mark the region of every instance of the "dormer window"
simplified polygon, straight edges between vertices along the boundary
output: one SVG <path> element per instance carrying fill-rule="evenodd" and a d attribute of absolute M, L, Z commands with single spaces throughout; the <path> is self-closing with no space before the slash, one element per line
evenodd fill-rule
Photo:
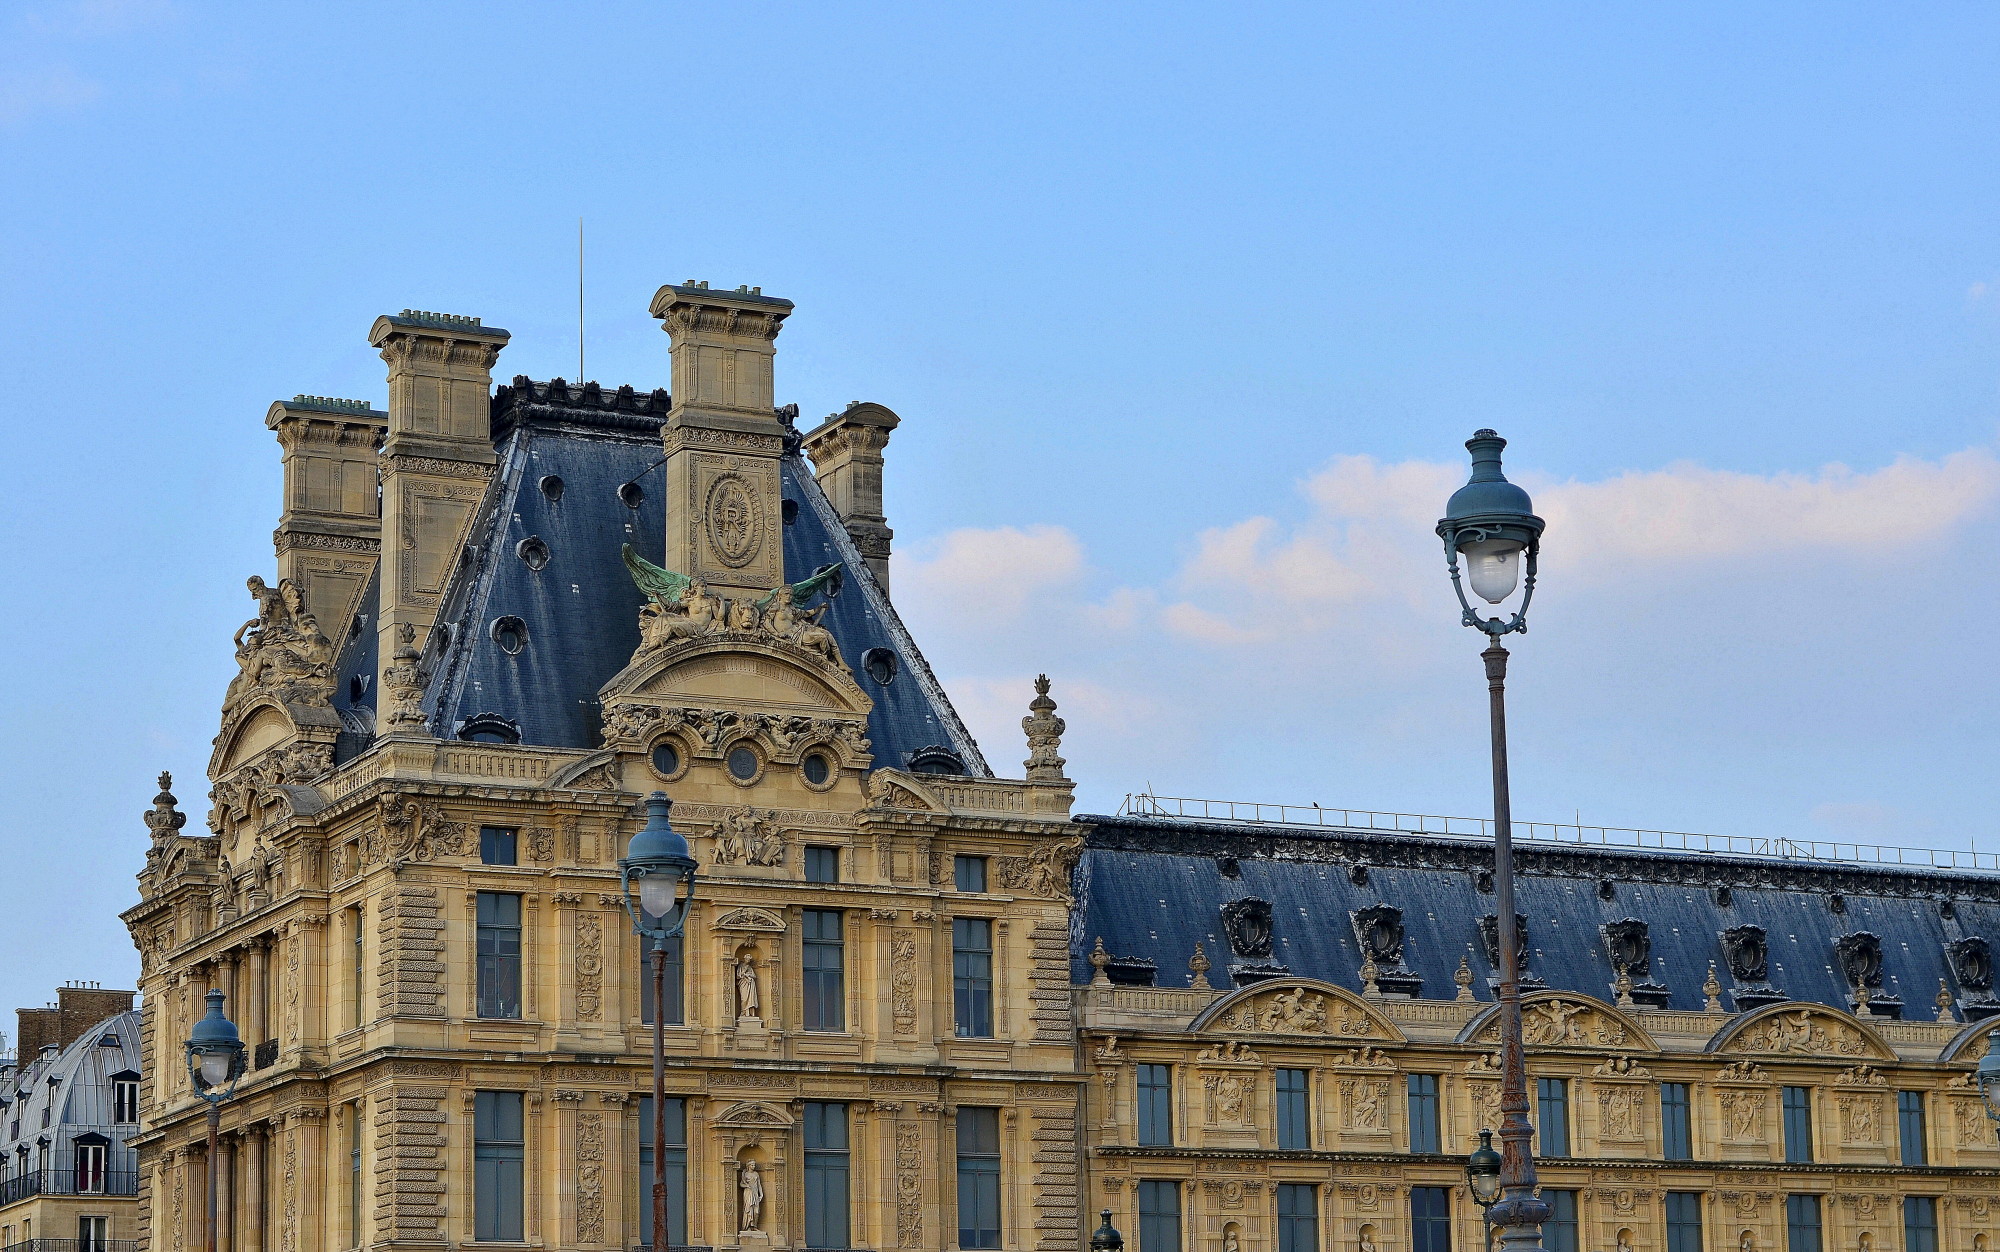
<path fill-rule="evenodd" d="M 518 745 L 521 740 L 519 724 L 496 713 L 477 714 L 461 723 L 456 736 L 461 741 Z"/>
<path fill-rule="evenodd" d="M 112 1076 L 113 1121 L 121 1124 L 136 1123 L 138 1119 L 140 1077 L 135 1073 L 127 1072 Z"/>

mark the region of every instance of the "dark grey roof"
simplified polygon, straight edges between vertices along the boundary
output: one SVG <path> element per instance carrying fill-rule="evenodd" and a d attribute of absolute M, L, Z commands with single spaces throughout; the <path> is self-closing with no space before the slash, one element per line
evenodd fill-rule
<path fill-rule="evenodd" d="M 66 1152 L 78 1134 L 95 1133 L 115 1143 L 110 1167 L 123 1172 L 136 1168 L 136 1153 L 124 1147 L 124 1140 L 139 1131 L 136 1123 L 115 1123 L 112 1080 L 115 1075 L 139 1075 L 143 1064 L 140 1010 L 117 1013 L 94 1026 L 53 1057 L 24 1058 L 22 1066 L 0 1066 L 0 1155 L 43 1146 L 59 1154 Z M 49 1125 L 42 1124 L 44 1110 L 49 1114 Z M 18 1122 L 19 1135 L 10 1133 Z"/>
<path fill-rule="evenodd" d="M 1990 968 L 1985 987 L 1963 985 L 1947 953 L 1948 943 L 2000 938 L 2000 875 L 1613 849 L 1517 845 L 1519 911 L 1527 917 L 1529 972 L 1550 987 L 1611 999 L 1616 976 L 1601 927 L 1630 918 L 1645 923 L 1651 944 L 1650 979 L 1664 987 L 1664 1007 L 1699 1011 L 1708 963 L 1715 962 L 1726 1005 L 1757 990 L 1734 980 L 1720 935 L 1738 926 L 1763 926 L 1770 954 L 1767 999 L 1787 998 L 1847 1007 L 1850 998 L 1835 945 L 1845 935 L 1873 934 L 1882 948 L 1880 998 L 1899 997 L 1904 1018 L 1931 1020 L 1941 979 L 1970 1015 L 1993 1013 Z M 1272 965 L 1358 990 L 1362 957 L 1351 914 L 1383 903 L 1401 910 L 1407 968 L 1420 977 L 1423 998 L 1451 999 L 1460 958 L 1467 956 L 1482 1000 L 1494 974 L 1478 922 L 1495 911 L 1490 886 L 1491 842 L 1153 818 L 1085 816 L 1087 840 L 1075 880 L 1079 905 L 1072 922 L 1073 978 L 1085 983 L 1093 972 L 1085 959 L 1098 936 L 1114 957 L 1154 961 L 1161 985 L 1186 985 L 1187 963 L 1198 941 L 1212 962 L 1211 983 L 1230 986 L 1229 965 L 1258 962 L 1232 953 L 1221 911 L 1233 900 L 1255 897 L 1272 905 Z"/>
<path fill-rule="evenodd" d="M 665 547 L 661 429 L 670 401 L 666 393 L 516 380 L 496 394 L 493 417 L 500 463 L 447 592 L 423 662 L 431 678 L 425 705 L 435 735 L 453 738 L 468 720 L 491 714 L 516 725 L 524 744 L 577 748 L 600 747 L 599 689 L 629 661 L 639 642 L 637 614 L 644 600 L 619 558 L 624 542 L 657 561 Z M 794 450 L 782 459 L 782 492 L 798 506 L 784 529 L 785 577 L 798 582 L 826 563 L 841 562 L 848 578 L 823 621 L 874 704 L 868 728 L 875 764 L 902 768 L 923 748 L 943 745 L 976 774 L 989 774 L 982 756 L 879 586 L 873 580 L 806 463 Z M 376 587 L 364 593 L 365 628 L 345 647 L 336 704 L 352 732 L 372 723 L 375 692 L 353 690 L 353 675 L 374 673 Z M 862 657 L 877 647 L 897 655 L 896 675 L 885 687 L 866 674 Z M 496 621 L 519 618 L 527 645 L 511 656 L 493 638 Z M 519 552 L 529 539 L 546 547 L 547 563 L 537 570 Z M 344 736 L 342 760 L 366 744 L 358 735 Z M 638 483 L 637 508 L 619 496 L 622 485 Z M 542 488 L 551 476 L 561 480 L 560 495 Z"/>

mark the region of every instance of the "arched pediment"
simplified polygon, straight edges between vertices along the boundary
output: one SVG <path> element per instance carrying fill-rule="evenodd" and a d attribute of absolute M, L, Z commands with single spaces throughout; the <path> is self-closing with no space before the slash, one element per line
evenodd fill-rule
<path fill-rule="evenodd" d="M 1365 1040 L 1401 1043 L 1407 1039 L 1397 1026 L 1354 992 L 1320 980 L 1283 978 L 1259 982 L 1229 994 L 1207 1006 L 1190 1024 L 1190 1032 L 1321 1036 L 1331 1040 Z"/>
<path fill-rule="evenodd" d="M 774 911 L 756 907 L 746 906 L 731 910 L 717 918 L 712 924 L 712 929 L 720 931 L 726 930 L 771 933 L 783 933 L 786 928 L 782 918 Z"/>
<path fill-rule="evenodd" d="M 779 1106 L 768 1102 L 751 1100 L 739 1102 L 730 1106 L 712 1121 L 712 1126 L 764 1129 L 790 1128 L 794 1120 Z"/>
<path fill-rule="evenodd" d="M 871 803 L 879 807 L 943 813 L 951 811 L 949 807 L 915 776 L 905 771 L 886 767 L 874 770 L 868 777 L 868 790 Z"/>
<path fill-rule="evenodd" d="M 1596 1050 L 1613 1047 L 1626 1052 L 1658 1052 L 1658 1044 L 1635 1020 L 1612 1005 L 1590 996 L 1564 991 L 1541 991 L 1522 996 L 1523 1041 L 1526 1047 L 1540 1049 L 1573 1048 Z M 1485 1008 L 1460 1031 L 1454 1042 L 1499 1045 L 1498 1003 Z"/>
<path fill-rule="evenodd" d="M 745 705 L 804 710 L 829 710 L 866 717 L 873 703 L 843 666 L 799 645 L 784 640 L 723 634 L 679 641 L 659 648 L 642 648 L 630 664 L 599 691 L 603 703 L 655 700 L 666 703 L 732 706 Z"/>
<path fill-rule="evenodd" d="M 1991 1036 L 2000 1029 L 2000 1020 L 1988 1019 L 1968 1024 L 1952 1039 L 1940 1053 L 1938 1059 L 1942 1062 L 1966 1062 L 1977 1063 L 1989 1053 Z"/>
<path fill-rule="evenodd" d="M 1818 1003 L 1793 1001 L 1763 1007 L 1730 1023 L 1712 1037 L 1704 1050 L 1713 1053 L 1746 1053 L 1764 1055 L 1790 1055 L 1841 1060 L 1865 1057 L 1892 1061 L 1897 1059 L 1893 1051 L 1873 1029 L 1845 1012 Z"/>
<path fill-rule="evenodd" d="M 218 777 L 255 757 L 296 737 L 298 729 L 285 707 L 274 699 L 265 698 L 259 700 L 239 717 L 222 738 L 212 759 L 210 770 L 211 777 Z"/>

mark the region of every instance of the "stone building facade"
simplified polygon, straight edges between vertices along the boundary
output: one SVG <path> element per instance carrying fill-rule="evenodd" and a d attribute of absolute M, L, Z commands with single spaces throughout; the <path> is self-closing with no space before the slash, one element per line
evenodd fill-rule
<path fill-rule="evenodd" d="M 211 760 L 207 828 L 194 831 L 163 777 L 129 928 L 142 957 L 144 1075 L 138 1237 L 161 1252 L 199 1248 L 209 1174 L 219 1185 L 221 1252 L 461 1246 L 632 1247 L 647 1239 L 646 1162 L 663 1153 L 674 1178 L 673 1241 L 705 1249 L 1074 1249 L 1106 1207 L 1144 1252 L 1434 1252 L 1478 1246 L 1459 1166 L 1492 1102 L 1490 957 L 1479 950 L 1479 844 L 1157 819 L 1073 817 L 1056 704 L 1046 679 L 1025 692 L 1021 776 L 995 775 L 890 601 L 883 461 L 898 415 L 858 402 L 804 431 L 773 389 L 775 348 L 790 302 L 693 282 L 662 287 L 651 308 L 669 337 L 670 390 L 491 377 L 509 335 L 470 318 L 410 311 L 378 319 L 368 336 L 388 366 L 387 405 L 300 395 L 266 413 L 285 465 L 274 582 L 255 577 Z M 2000 879 L 1973 874 L 1815 880 L 1764 862 L 1636 857 L 1601 864 L 1526 856 L 1537 970 L 1535 1074 L 1566 1081 L 1568 1153 L 1545 1177 L 1575 1195 L 1577 1244 L 1606 1252 L 1762 1252 L 1784 1246 L 1787 1196 L 1819 1195 L 1827 1252 L 1868 1233 L 1868 1252 L 1975 1252 L 2000 1173 L 1993 1139 L 1975 1134 L 1964 1076 L 1984 1049 Z M 667 1000 L 669 1140 L 650 1143 L 651 990 L 618 894 L 616 863 L 655 790 L 667 792 L 702 874 Z M 252 1052 L 213 1160 L 179 1050 L 210 988 L 221 988 Z M 1662 1083 L 1682 1084 L 1692 1160 L 1671 1160 L 1659 1103 Z M 1802 1087 L 1818 1155 L 1788 1167 L 1780 1129 Z M 1904 1091 L 1921 1093 L 1927 1165 L 1907 1161 L 1895 1133 Z M 1937 1248 L 1904 1243 L 1903 1197 L 1937 1201 Z M 1666 1197 L 1691 1195 L 1703 1219 L 1698 1245 L 1666 1230 Z M 1918 1020 L 1931 974 L 1955 980 L 1937 1021 Z M 1858 970 L 1867 1010 L 1813 966 Z M 1709 959 L 1733 971 L 1725 1003 L 1699 986 Z"/>

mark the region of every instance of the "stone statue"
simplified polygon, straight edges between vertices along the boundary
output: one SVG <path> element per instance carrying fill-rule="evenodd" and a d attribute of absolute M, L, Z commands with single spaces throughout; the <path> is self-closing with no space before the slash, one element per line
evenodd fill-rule
<path fill-rule="evenodd" d="M 1372 1225 L 1364 1225 L 1360 1230 L 1357 1248 L 1357 1252 L 1379 1252 L 1374 1238 L 1375 1230 Z"/>
<path fill-rule="evenodd" d="M 735 970 L 735 978 L 738 1013 L 739 1018 L 761 1019 L 761 1005 L 755 963 L 751 952 L 747 949 L 739 954 Z"/>
<path fill-rule="evenodd" d="M 1241 1252 L 1237 1228 L 1232 1224 L 1225 1229 L 1222 1244 L 1223 1252 Z"/>
<path fill-rule="evenodd" d="M 1740 1235 L 1738 1252 L 1756 1252 L 1756 1241 L 1753 1232 L 1745 1228 Z"/>
<path fill-rule="evenodd" d="M 1859 1252 L 1874 1252 L 1873 1238 L 1870 1232 L 1864 1231 L 1859 1234 L 1858 1243 Z"/>
<path fill-rule="evenodd" d="M 762 1209 L 765 1197 L 765 1191 L 757 1163 L 754 1159 L 746 1159 L 739 1170 L 739 1185 L 741 1204 L 740 1232 L 751 1232 L 760 1230 Z"/>
<path fill-rule="evenodd" d="M 1617 1231 L 1616 1242 L 1616 1252 L 1633 1252 L 1632 1243 L 1632 1231 L 1626 1228 L 1622 1228 Z"/>

